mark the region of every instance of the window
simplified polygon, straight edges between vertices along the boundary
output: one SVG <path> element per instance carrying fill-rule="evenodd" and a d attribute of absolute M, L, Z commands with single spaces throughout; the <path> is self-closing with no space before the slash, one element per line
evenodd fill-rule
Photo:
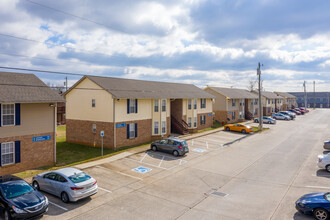
<path fill-rule="evenodd" d="M 205 125 L 205 115 L 201 115 L 200 118 L 200 123 L 201 125 Z"/>
<path fill-rule="evenodd" d="M 192 118 L 190 117 L 188 117 L 188 127 L 191 128 L 192 126 Z"/>
<path fill-rule="evenodd" d="M 129 106 L 129 113 L 136 113 L 136 99 L 130 99 Z"/>
<path fill-rule="evenodd" d="M 243 117 L 243 112 L 239 112 L 239 118 L 242 119 Z"/>
<path fill-rule="evenodd" d="M 67 180 L 62 176 L 57 174 L 55 178 L 56 181 L 61 182 L 67 182 Z"/>
<path fill-rule="evenodd" d="M 274 104 L 274 99 L 272 99 L 272 104 Z"/>
<path fill-rule="evenodd" d="M 258 99 L 255 99 L 254 104 L 257 105 L 258 103 Z"/>
<path fill-rule="evenodd" d="M 194 109 L 197 109 L 197 99 L 194 99 Z"/>
<path fill-rule="evenodd" d="M 95 105 L 95 99 L 92 99 L 92 106 L 94 109 Z"/>
<path fill-rule="evenodd" d="M 268 104 L 270 104 L 270 99 L 268 99 Z"/>
<path fill-rule="evenodd" d="M 56 176 L 56 173 L 47 173 L 49 174 L 45 174 L 44 177 L 44 178 L 52 180 L 55 180 Z"/>
<path fill-rule="evenodd" d="M 194 117 L 194 127 L 197 127 L 197 117 Z"/>
<path fill-rule="evenodd" d="M 129 127 L 129 137 L 131 138 L 135 138 L 135 123 L 131 123 Z"/>
<path fill-rule="evenodd" d="M 232 112 L 232 120 L 236 119 L 235 118 L 235 112 Z"/>
<path fill-rule="evenodd" d="M 232 99 L 232 106 L 235 106 L 235 99 Z"/>
<path fill-rule="evenodd" d="M 15 105 L 13 104 L 3 104 L 2 109 L 2 124 L 3 126 L 10 125 L 15 125 Z"/>
<path fill-rule="evenodd" d="M 204 98 L 205 99 L 201 99 L 201 108 L 206 108 L 206 99 Z"/>
<path fill-rule="evenodd" d="M 162 112 L 166 112 L 166 99 L 163 99 L 162 102 Z"/>
<path fill-rule="evenodd" d="M 92 127 L 92 132 L 95 133 L 96 133 L 96 124 L 93 124 Z"/>
<path fill-rule="evenodd" d="M 166 121 L 162 121 L 162 134 L 166 134 Z"/>
<path fill-rule="evenodd" d="M 154 101 L 154 112 L 159 112 L 159 101 L 160 100 L 156 99 Z"/>
<path fill-rule="evenodd" d="M 154 134 L 159 134 L 159 122 L 154 122 Z"/>
<path fill-rule="evenodd" d="M 192 100 L 190 99 L 188 99 L 188 109 L 191 109 L 192 107 Z"/>
<path fill-rule="evenodd" d="M 7 143 L 2 143 L 1 146 L 1 164 L 3 165 L 7 165 L 15 163 L 14 157 L 15 158 L 14 152 L 15 146 L 14 142 L 9 142 Z"/>

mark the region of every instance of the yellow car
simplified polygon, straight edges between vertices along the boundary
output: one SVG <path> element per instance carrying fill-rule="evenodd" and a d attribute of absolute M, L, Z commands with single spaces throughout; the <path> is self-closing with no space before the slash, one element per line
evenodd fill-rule
<path fill-rule="evenodd" d="M 254 131 L 252 127 L 251 126 L 247 126 L 243 124 L 239 123 L 237 124 L 228 124 L 224 126 L 224 129 L 227 131 L 237 131 L 243 133 L 249 133 Z"/>

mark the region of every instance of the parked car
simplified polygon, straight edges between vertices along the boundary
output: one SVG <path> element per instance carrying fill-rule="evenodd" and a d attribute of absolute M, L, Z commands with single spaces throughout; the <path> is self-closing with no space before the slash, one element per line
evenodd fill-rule
<path fill-rule="evenodd" d="M 326 169 L 329 173 L 330 171 L 330 152 L 329 154 L 323 155 L 319 155 L 318 158 L 318 164 L 317 164 L 319 168 Z"/>
<path fill-rule="evenodd" d="M 278 113 L 286 115 L 288 116 L 292 119 L 294 119 L 296 116 L 296 114 L 288 111 L 282 111 Z"/>
<path fill-rule="evenodd" d="M 282 120 L 291 120 L 291 117 L 288 116 L 280 113 L 276 113 L 272 115 L 273 118 L 279 120 L 277 119 Z"/>
<path fill-rule="evenodd" d="M 321 192 L 319 193 L 313 193 L 304 195 L 296 201 L 296 209 L 302 214 L 309 215 L 313 215 L 315 219 L 320 220 L 325 220 L 329 219 L 330 205 L 330 193 L 328 192 Z"/>
<path fill-rule="evenodd" d="M 272 124 L 276 124 L 276 119 L 274 119 L 270 117 L 263 116 L 263 123 Z M 254 120 L 255 123 L 259 123 L 259 118 L 257 118 L 255 119 Z"/>
<path fill-rule="evenodd" d="M 168 138 L 162 140 L 156 141 L 151 144 L 151 148 L 153 151 L 157 151 L 157 150 L 173 154 L 175 157 L 180 155 L 181 156 L 182 156 L 189 152 L 189 149 L 187 144 L 186 141 L 176 138 Z"/>
<path fill-rule="evenodd" d="M 330 150 L 330 141 L 325 141 L 324 144 L 323 148 L 324 146 L 324 149 L 329 150 Z"/>
<path fill-rule="evenodd" d="M 302 115 L 304 115 L 306 111 L 302 108 L 295 108 L 300 111 Z"/>
<path fill-rule="evenodd" d="M 235 124 L 228 124 L 224 126 L 224 129 L 227 131 L 237 131 L 243 133 L 249 133 L 254 131 L 252 127 L 251 126 L 247 126 L 243 124 L 239 123 Z"/>
<path fill-rule="evenodd" d="M 12 175 L 6 175 L 4 176 L 0 176 L 0 219 L 8 220 L 14 218 L 14 219 L 18 218 L 23 219 L 39 217 L 48 211 L 48 207 L 49 203 L 47 197 L 35 189 L 28 183 L 22 179 Z"/>
<path fill-rule="evenodd" d="M 299 109 L 305 111 L 307 113 L 310 111 L 308 109 L 304 107 L 300 107 Z"/>
<path fill-rule="evenodd" d="M 84 172 L 80 170 L 73 168 L 64 168 L 56 170 L 42 173 L 37 175 L 33 177 L 32 184 L 36 189 L 44 191 L 54 195 L 60 197 L 63 202 L 67 203 L 71 201 L 77 201 L 84 198 L 89 197 L 97 193 L 98 189 L 97 181 L 93 178 Z"/>
<path fill-rule="evenodd" d="M 289 111 L 295 113 L 297 115 L 301 115 L 301 112 L 295 109 L 291 109 L 287 111 Z"/>

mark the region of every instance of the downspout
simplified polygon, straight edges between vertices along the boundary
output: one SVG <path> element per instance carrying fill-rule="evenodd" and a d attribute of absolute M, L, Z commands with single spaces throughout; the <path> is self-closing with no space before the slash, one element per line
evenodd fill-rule
<path fill-rule="evenodd" d="M 56 142 L 57 126 L 57 103 L 55 103 L 54 108 L 54 139 L 53 137 L 54 141 L 54 161 L 56 165 Z"/>
<path fill-rule="evenodd" d="M 115 112 L 115 99 L 113 96 L 113 118 L 114 132 L 114 149 L 116 152 L 116 127 Z"/>

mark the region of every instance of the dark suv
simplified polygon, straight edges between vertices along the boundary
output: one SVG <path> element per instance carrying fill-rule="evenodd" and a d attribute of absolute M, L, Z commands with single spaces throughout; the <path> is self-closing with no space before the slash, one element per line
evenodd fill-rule
<path fill-rule="evenodd" d="M 182 156 L 189 152 L 189 149 L 187 144 L 186 141 L 175 138 L 169 138 L 157 141 L 156 141 L 151 144 L 151 149 L 154 151 L 158 151 L 156 150 L 167 152 L 173 154 L 175 157 L 180 155 L 181 156 Z"/>
<path fill-rule="evenodd" d="M 12 218 L 27 219 L 36 217 L 41 216 L 48 211 L 48 199 L 43 194 L 38 191 L 25 181 L 22 179 L 12 175 L 8 175 L 4 176 L 0 176 L 0 219 L 4 219 L 7 220 Z"/>

